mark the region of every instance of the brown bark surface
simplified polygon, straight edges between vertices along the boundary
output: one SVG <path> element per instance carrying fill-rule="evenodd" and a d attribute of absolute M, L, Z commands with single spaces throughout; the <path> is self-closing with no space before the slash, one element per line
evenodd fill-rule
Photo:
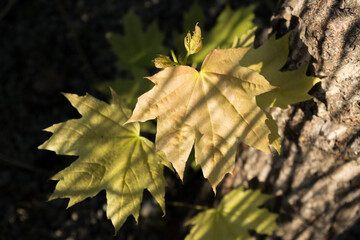
<path fill-rule="evenodd" d="M 271 156 L 240 145 L 239 158 L 234 174 L 226 179 L 223 186 L 255 185 L 276 196 L 271 204 L 272 210 L 280 213 L 278 230 L 274 234 L 281 239 L 344 239 L 344 231 L 353 226 L 360 216 L 360 93 L 360 0 L 284 0 L 279 4 L 278 11 L 272 18 L 273 32 L 281 35 L 292 29 L 290 40 L 290 54 L 284 69 L 294 69 L 305 63 L 310 61 L 308 72 L 323 79 L 309 92 L 314 98 L 309 101 L 290 106 L 286 109 L 272 109 L 271 113 L 277 122 L 282 139 L 282 152 L 280 156 Z"/>

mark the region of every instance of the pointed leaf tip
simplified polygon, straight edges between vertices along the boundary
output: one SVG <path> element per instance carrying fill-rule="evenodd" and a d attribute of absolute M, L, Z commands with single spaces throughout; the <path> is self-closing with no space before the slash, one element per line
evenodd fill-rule
<path fill-rule="evenodd" d="M 200 27 L 196 24 L 195 26 L 195 30 L 193 33 L 193 35 L 190 34 L 190 31 L 184 39 L 184 44 L 186 49 L 188 53 L 188 55 L 191 55 L 196 53 L 201 50 L 202 46 L 201 31 Z"/>

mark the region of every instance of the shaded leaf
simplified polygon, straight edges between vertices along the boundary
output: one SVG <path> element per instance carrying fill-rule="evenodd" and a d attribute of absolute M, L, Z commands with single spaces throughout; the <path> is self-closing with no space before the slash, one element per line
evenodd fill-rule
<path fill-rule="evenodd" d="M 253 27 L 246 32 L 240 36 L 235 36 L 232 46 L 233 48 L 240 47 L 252 47 L 255 39 L 255 32 L 257 28 L 258 27 Z"/>
<path fill-rule="evenodd" d="M 279 87 L 256 97 L 259 105 L 264 109 L 272 106 L 284 108 L 291 104 L 307 100 L 312 98 L 307 92 L 321 79 L 314 77 L 310 77 L 306 76 L 306 72 L 307 66 L 305 65 L 294 71 L 280 71 L 280 70 L 286 62 L 288 55 L 288 40 L 289 34 L 288 34 L 277 40 L 276 40 L 274 35 L 260 47 L 256 49 L 250 49 L 246 55 L 240 62 L 241 65 L 246 66 L 261 73 L 273 86 Z"/>
<path fill-rule="evenodd" d="M 109 93 L 110 88 L 114 89 L 123 100 L 129 108 L 132 108 L 136 105 L 137 97 L 151 89 L 152 84 L 144 77 L 148 75 L 146 70 L 140 69 L 134 69 L 137 70 L 133 72 L 134 76 L 133 79 L 126 79 L 118 78 L 113 81 L 106 81 L 99 83 L 95 86 L 98 90 L 104 93 Z"/>
<path fill-rule="evenodd" d="M 127 79 L 117 78 L 112 81 L 105 81 L 97 84 L 93 87 L 102 92 L 108 94 L 109 87 L 115 90 L 126 103 L 128 107 L 133 108 L 135 105 L 137 97 L 150 89 L 152 84 L 143 77 L 148 75 L 147 67 L 148 68 L 153 66 L 153 59 L 155 55 L 166 52 L 162 44 L 164 39 L 164 35 L 159 29 L 156 22 L 151 23 L 145 32 L 143 32 L 140 19 L 130 10 L 123 19 L 124 25 L 124 35 L 113 33 L 108 33 L 106 36 L 111 46 L 111 50 L 116 54 L 119 60 L 117 63 L 117 68 L 129 70 L 132 76 L 132 79 Z M 156 131 L 152 123 L 141 124 L 141 129 L 146 132 L 155 133 Z"/>
<path fill-rule="evenodd" d="M 203 34 L 204 38 L 203 43 L 203 48 L 195 55 L 191 58 L 194 65 L 199 64 L 210 51 L 217 48 L 227 48 L 231 47 L 236 36 L 239 37 L 246 33 L 255 26 L 253 23 L 255 6 L 243 7 L 236 10 L 232 10 L 228 5 L 221 13 L 217 19 L 216 25 L 212 29 L 208 34 Z"/>
<path fill-rule="evenodd" d="M 247 48 L 221 49 L 211 51 L 205 59 L 200 72 L 190 66 L 177 66 L 167 68 L 148 78 L 156 86 L 140 97 L 131 118 L 127 122 L 142 121 L 157 118 L 156 149 L 164 152 L 182 180 L 186 161 L 194 144 L 196 163 L 201 165 L 204 176 L 208 178 L 214 190 L 225 174 L 232 171 L 234 165 L 237 139 L 260 150 L 270 153 L 269 138 L 270 131 L 266 123 L 267 118 L 265 112 L 256 105 L 255 97 L 274 88 L 259 74 L 255 71 L 238 65 L 239 61 L 247 51 Z"/>
<path fill-rule="evenodd" d="M 200 27 L 204 22 L 204 16 L 203 11 L 201 7 L 198 3 L 198 1 L 194 1 L 194 2 L 191 6 L 188 12 L 184 13 L 183 26 L 183 32 L 179 33 L 175 31 L 173 33 L 174 44 L 176 48 L 179 52 L 182 52 L 184 47 L 184 43 L 183 38 L 187 33 L 189 31 L 194 28 L 194 24 L 199 23 Z"/>
<path fill-rule="evenodd" d="M 260 190 L 253 191 L 251 190 L 244 191 L 242 186 L 232 191 L 223 198 L 217 209 L 211 209 L 201 212 L 187 222 L 186 225 L 194 225 L 184 240 L 237 240 L 254 239 L 249 235 L 248 230 L 255 230 L 257 233 L 271 235 L 273 231 L 277 229 L 276 219 L 278 215 L 270 212 L 266 209 L 258 207 L 265 203 L 272 196 L 264 194 L 261 194 Z"/>
<path fill-rule="evenodd" d="M 117 232 L 129 215 L 133 215 L 137 221 L 144 188 L 148 190 L 160 205 L 164 213 L 165 211 L 164 197 L 166 184 L 163 174 L 163 164 L 171 167 L 162 153 L 155 153 L 153 143 L 139 135 L 139 123 L 134 123 L 122 126 L 131 114 L 130 110 L 125 107 L 119 97 L 114 92 L 111 105 L 94 98 L 90 95 L 80 96 L 73 94 L 64 94 L 83 117 L 71 120 L 51 126 L 45 130 L 54 134 L 38 148 L 54 151 L 58 154 L 80 156 L 72 164 L 51 178 L 59 181 L 49 200 L 60 198 L 69 198 L 68 208 L 69 207 L 87 198 L 97 195 L 100 191 L 105 190 L 107 199 L 107 216 L 112 222 Z"/>
<path fill-rule="evenodd" d="M 119 60 L 117 66 L 121 69 L 131 70 L 133 68 L 146 68 L 152 66 L 152 59 L 158 54 L 165 54 L 166 51 L 162 44 L 164 40 L 164 34 L 159 29 L 156 22 L 151 23 L 144 33 L 143 31 L 140 19 L 131 10 L 123 17 L 124 27 L 124 36 L 116 33 L 108 33 L 106 36 L 111 46 L 112 51 L 118 56 Z"/>

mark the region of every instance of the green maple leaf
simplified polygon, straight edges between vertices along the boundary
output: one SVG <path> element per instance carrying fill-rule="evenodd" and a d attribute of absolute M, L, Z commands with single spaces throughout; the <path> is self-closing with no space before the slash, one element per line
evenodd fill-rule
<path fill-rule="evenodd" d="M 152 85 L 144 76 L 146 76 L 147 72 L 143 70 L 139 69 L 134 73 L 135 78 L 131 79 L 126 79 L 118 78 L 114 81 L 107 81 L 96 84 L 95 87 L 98 90 L 106 94 L 110 94 L 109 89 L 113 89 L 117 93 L 126 104 L 129 108 L 133 108 L 135 106 L 138 96 L 142 94 L 151 89 Z M 151 122 L 143 122 L 145 123 L 140 123 L 141 131 L 154 134 L 156 133 L 156 126 Z"/>
<path fill-rule="evenodd" d="M 212 50 L 218 48 L 227 48 L 231 47 L 235 38 L 240 36 L 246 33 L 255 26 L 253 23 L 255 6 L 243 7 L 236 10 L 232 10 L 228 5 L 222 12 L 217 19 L 216 25 L 212 29 L 208 34 L 203 34 L 205 37 L 203 41 L 203 48 L 196 54 L 191 58 L 194 65 L 201 63 L 205 56 Z"/>
<path fill-rule="evenodd" d="M 113 53 L 115 53 L 119 60 L 116 65 L 120 69 L 125 69 L 129 70 L 132 76 L 131 79 L 116 78 L 115 80 L 102 82 L 95 85 L 94 87 L 101 92 L 108 94 L 109 87 L 119 94 L 126 103 L 128 107 L 133 108 L 135 105 L 137 97 L 150 89 L 152 84 L 143 77 L 148 75 L 148 68 L 153 66 L 152 60 L 155 55 L 160 53 L 164 53 L 165 49 L 162 44 L 164 40 L 164 34 L 159 29 L 156 22 L 151 23 L 145 32 L 143 32 L 140 19 L 130 10 L 125 16 L 123 20 L 124 24 L 124 35 L 113 33 L 108 33 L 106 36 L 111 46 Z M 148 132 L 155 133 L 155 129 L 152 124 L 141 124 L 141 130 Z"/>
<path fill-rule="evenodd" d="M 113 81 L 108 81 L 102 82 L 96 85 L 96 88 L 100 91 L 104 93 L 109 93 L 109 88 L 113 89 L 123 100 L 129 108 L 132 108 L 136 105 L 137 97 L 144 93 L 150 89 L 151 89 L 152 85 L 145 77 L 147 75 L 147 71 L 143 69 L 137 69 L 133 73 L 134 76 L 133 79 L 128 79 L 118 78 Z"/>
<path fill-rule="evenodd" d="M 210 52 L 205 59 L 200 72 L 190 66 L 181 66 L 169 67 L 148 78 L 156 86 L 140 97 L 133 113 L 128 122 L 141 121 L 157 118 L 156 148 L 164 152 L 173 165 L 182 180 L 186 161 L 194 144 L 196 163 L 201 165 L 204 175 L 210 182 L 214 190 L 225 174 L 232 171 L 234 167 L 237 139 L 249 145 L 265 152 L 271 153 L 269 146 L 272 125 L 267 124 L 268 119 L 265 112 L 256 105 L 256 96 L 273 89 L 266 79 L 255 71 L 245 67 L 241 67 L 238 63 L 248 49 L 243 47 L 235 49 L 217 49 Z"/>
<path fill-rule="evenodd" d="M 280 71 L 287 59 L 288 55 L 288 43 L 289 33 L 281 38 L 276 40 L 274 35 L 260 47 L 256 49 L 251 48 L 240 62 L 241 65 L 246 66 L 257 71 L 265 77 L 272 85 L 278 87 L 271 91 L 257 96 L 257 103 L 264 109 L 271 106 L 285 108 L 289 105 L 313 98 L 307 92 L 321 79 L 314 77 L 310 77 L 306 76 L 307 64 L 294 71 Z"/>
<path fill-rule="evenodd" d="M 166 51 L 162 44 L 164 40 L 164 34 L 159 29 L 155 21 L 149 25 L 145 32 L 143 32 L 140 19 L 130 10 L 123 19 L 124 25 L 124 36 L 116 33 L 108 33 L 106 36 L 111 46 L 112 51 L 118 56 L 119 60 L 117 66 L 121 69 L 125 69 L 132 70 L 132 68 L 146 68 L 154 66 L 152 60 L 156 54 L 164 54 Z"/>
<path fill-rule="evenodd" d="M 129 215 L 133 215 L 137 221 L 144 188 L 148 189 L 160 205 L 165 214 L 164 196 L 166 183 L 163 174 L 163 165 L 170 166 L 162 153 L 155 153 L 153 143 L 139 135 L 139 123 L 122 125 L 130 117 L 131 111 L 125 107 L 119 97 L 114 92 L 111 105 L 94 98 L 90 95 L 80 96 L 73 94 L 65 94 L 69 101 L 81 114 L 83 118 L 71 120 L 51 126 L 45 130 L 54 133 L 49 139 L 38 148 L 54 151 L 58 154 L 80 156 L 71 165 L 53 176 L 51 180 L 58 180 L 55 190 L 49 200 L 60 198 L 69 198 L 68 208 L 88 197 L 96 196 L 101 190 L 106 190 L 107 204 L 107 216 L 112 222 L 117 232 Z"/>
<path fill-rule="evenodd" d="M 241 187 L 232 191 L 223 198 L 217 209 L 211 208 L 213 209 L 206 210 L 198 214 L 187 222 L 186 225 L 194 225 L 192 228 L 190 233 L 186 236 L 185 240 L 248 240 L 254 239 L 249 235 L 248 230 L 255 230 L 257 233 L 271 235 L 277 227 L 276 222 L 277 214 L 271 213 L 267 210 L 259 207 L 265 203 L 272 196 L 264 194 L 260 194 L 260 190 L 253 191 L 251 190 L 243 191 L 243 187 Z"/>

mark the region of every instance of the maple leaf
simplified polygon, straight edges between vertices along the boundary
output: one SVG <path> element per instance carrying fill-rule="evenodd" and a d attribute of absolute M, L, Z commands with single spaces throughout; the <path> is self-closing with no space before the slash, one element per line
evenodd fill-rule
<path fill-rule="evenodd" d="M 125 102 L 128 107 L 132 108 L 135 106 L 138 96 L 142 94 L 151 89 L 152 85 L 148 80 L 143 77 L 148 74 L 146 70 L 142 69 L 138 69 L 134 72 L 134 76 L 132 79 L 128 79 L 118 78 L 113 81 L 105 81 L 100 83 L 95 86 L 100 91 L 104 93 L 109 93 L 110 88 L 114 90 Z"/>
<path fill-rule="evenodd" d="M 95 88 L 103 93 L 108 94 L 109 87 L 110 88 L 114 89 L 125 101 L 128 107 L 133 108 L 135 105 L 137 97 L 147 91 L 151 88 L 151 83 L 143 77 L 149 74 L 147 68 L 152 67 L 153 62 L 152 60 L 154 55 L 164 53 L 165 49 L 163 45 L 164 35 L 159 29 L 156 22 L 151 23 L 145 32 L 143 32 L 140 18 L 130 10 L 123 18 L 124 34 L 111 33 L 107 33 L 106 36 L 111 47 L 112 52 L 118 57 L 117 68 L 122 69 L 126 69 L 130 71 L 130 78 L 117 78 L 111 81 L 106 81 L 95 84 Z M 142 125 L 142 131 L 144 128 Z"/>
<path fill-rule="evenodd" d="M 110 81 L 105 81 L 94 85 L 94 87 L 98 90 L 108 95 L 109 88 L 114 89 L 126 103 L 128 107 L 133 108 L 135 105 L 137 97 L 147 91 L 151 88 L 151 83 L 144 78 L 147 74 L 147 68 L 152 67 L 153 63 L 152 59 L 154 55 L 165 52 L 165 49 L 162 43 L 164 39 L 164 34 L 159 29 L 156 22 L 151 23 L 145 32 L 143 32 L 140 18 L 130 10 L 123 18 L 124 31 L 123 35 L 115 33 L 107 33 L 106 37 L 111 46 L 111 50 L 118 57 L 117 68 L 129 70 L 131 77 L 128 79 L 120 78 Z M 151 133 L 155 133 L 154 129 L 151 124 L 142 125 L 141 124 L 141 129 Z"/>
<path fill-rule="evenodd" d="M 101 82 L 95 85 L 96 89 L 106 94 L 110 94 L 109 89 L 113 89 L 121 98 L 126 104 L 129 108 L 133 108 L 135 106 L 138 96 L 144 93 L 152 88 L 152 83 L 143 77 L 147 75 L 147 70 L 139 68 L 134 68 L 133 76 L 134 75 L 133 79 L 126 79 L 118 78 L 113 81 L 107 81 Z M 156 129 L 155 125 L 151 122 L 145 122 L 140 124 L 141 128 L 141 131 L 154 134 L 156 133 Z"/>
<path fill-rule="evenodd" d="M 249 235 L 248 230 L 255 230 L 257 233 L 271 235 L 272 233 L 277 227 L 275 220 L 278 216 L 277 214 L 271 213 L 266 209 L 258 207 L 264 204 L 272 196 L 264 194 L 261 194 L 260 190 L 253 191 L 251 190 L 244 191 L 242 186 L 232 191 L 222 199 L 217 209 L 212 208 L 204 211 L 198 214 L 187 222 L 186 225 L 194 225 L 184 240 L 237 240 L 254 239 Z"/>
<path fill-rule="evenodd" d="M 170 167 L 163 153 L 156 153 L 152 142 L 139 136 L 139 123 L 134 123 L 123 126 L 124 122 L 130 117 L 131 111 L 125 107 L 118 95 L 112 92 L 113 97 L 110 105 L 94 98 L 90 95 L 80 96 L 73 94 L 64 94 L 67 98 L 80 113 L 83 118 L 71 120 L 51 126 L 45 130 L 54 134 L 38 148 L 54 151 L 58 154 L 80 156 L 72 164 L 52 177 L 53 180 L 59 180 L 54 191 L 49 200 L 60 198 L 69 198 L 68 208 L 86 198 L 96 196 L 100 191 L 105 189 L 107 200 L 107 216 L 112 222 L 117 232 L 129 215 L 133 215 L 138 220 L 140 206 L 144 189 L 148 189 L 160 205 L 165 214 L 164 196 L 166 183 L 163 174 L 163 165 Z"/>
<path fill-rule="evenodd" d="M 273 90 L 257 96 L 257 104 L 264 109 L 268 107 L 278 107 L 285 108 L 290 104 L 301 102 L 312 98 L 307 92 L 321 79 L 314 77 L 310 77 L 306 76 L 307 64 L 294 71 L 280 71 L 287 59 L 288 55 L 288 44 L 289 32 L 288 34 L 279 39 L 276 40 L 274 35 L 260 47 L 256 49 L 251 48 L 240 62 L 241 65 L 246 66 L 257 71 L 267 79 L 272 85 L 278 87 Z"/>
<path fill-rule="evenodd" d="M 124 35 L 113 33 L 108 33 L 106 36 L 111 46 L 112 51 L 118 56 L 119 60 L 117 66 L 121 69 L 126 69 L 130 70 L 134 67 L 139 68 L 144 68 L 151 67 L 153 56 L 157 54 L 163 54 L 166 52 L 164 47 L 162 44 L 164 40 L 164 34 L 159 29 L 156 22 L 151 23 L 145 32 L 143 32 L 140 19 L 131 10 L 123 17 L 124 27 Z"/>
<path fill-rule="evenodd" d="M 267 118 L 265 112 L 256 105 L 255 96 L 275 88 L 269 84 L 266 79 L 255 71 L 238 65 L 239 60 L 247 53 L 248 48 L 238 48 L 236 49 L 217 49 L 212 51 L 206 56 L 200 72 L 190 66 L 181 66 L 169 67 L 152 76 L 147 78 L 156 84 L 151 90 L 140 97 L 133 113 L 128 122 L 141 121 L 157 118 L 156 149 L 164 152 L 182 179 L 186 162 L 193 146 L 195 143 L 195 157 L 197 164 L 201 165 L 204 175 L 210 182 L 214 190 L 225 174 L 230 172 L 234 167 L 237 138 L 249 145 L 266 152 L 270 153 L 268 137 L 271 133 L 266 123 Z"/>

